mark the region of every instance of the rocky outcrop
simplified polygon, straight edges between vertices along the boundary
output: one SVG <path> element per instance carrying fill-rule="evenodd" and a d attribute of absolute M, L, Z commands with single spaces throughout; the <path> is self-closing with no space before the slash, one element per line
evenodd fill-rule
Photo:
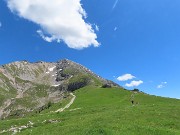
<path fill-rule="evenodd" d="M 24 113 L 25 112 L 36 110 L 39 108 L 44 108 L 47 104 L 49 102 L 55 103 L 60 101 L 63 97 L 65 92 L 70 92 L 88 85 L 94 85 L 98 86 L 107 85 L 113 87 L 119 87 L 118 85 L 111 81 L 105 79 L 95 74 L 90 70 L 83 66 L 70 60 L 65 59 L 57 62 L 51 63 L 40 61 L 35 63 L 31 63 L 27 61 L 19 61 L 4 65 L 0 66 L 0 110 L 0 118 L 9 116 L 7 115 L 17 114 L 16 112 L 19 110 Z"/>

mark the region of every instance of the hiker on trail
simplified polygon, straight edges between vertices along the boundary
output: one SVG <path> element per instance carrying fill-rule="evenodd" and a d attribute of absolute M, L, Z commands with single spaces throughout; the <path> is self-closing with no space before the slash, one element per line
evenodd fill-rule
<path fill-rule="evenodd" d="M 134 104 L 134 94 L 135 93 L 131 94 L 131 99 L 130 99 L 133 106 Z"/>
<path fill-rule="evenodd" d="M 134 104 L 134 100 L 131 100 L 132 106 Z"/>

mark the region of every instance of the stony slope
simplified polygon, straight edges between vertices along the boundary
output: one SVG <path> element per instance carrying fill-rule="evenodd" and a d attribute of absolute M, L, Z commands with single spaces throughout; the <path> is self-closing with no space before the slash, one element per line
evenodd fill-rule
<path fill-rule="evenodd" d="M 102 78 L 83 66 L 70 60 L 65 59 L 57 62 L 52 63 L 44 62 L 40 61 L 35 63 L 31 63 L 27 61 L 20 61 L 0 66 L 0 118 L 4 118 L 8 116 L 22 116 L 29 112 L 35 111 L 39 112 L 49 107 L 49 103 L 54 103 L 58 102 L 64 98 L 65 98 L 69 91 L 73 91 L 80 88 L 88 85 L 105 86 L 110 87 L 114 86 L 119 87 L 119 86 L 111 81 Z"/>

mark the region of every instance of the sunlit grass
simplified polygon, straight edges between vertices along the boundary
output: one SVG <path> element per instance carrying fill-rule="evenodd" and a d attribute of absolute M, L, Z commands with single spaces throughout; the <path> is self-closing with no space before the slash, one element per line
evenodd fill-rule
<path fill-rule="evenodd" d="M 7 120 L 0 121 L 0 130 L 9 129 L 13 125 L 21 126 L 27 124 L 29 120 L 35 124 L 32 128 L 25 129 L 18 134 L 33 134 L 54 135 L 58 134 L 63 135 L 180 135 L 180 101 L 175 99 L 171 99 L 152 96 L 142 93 L 135 94 L 135 102 L 138 102 L 138 104 L 132 105 L 130 99 L 132 92 L 117 88 L 100 88 L 89 86 L 78 90 L 74 92 L 76 96 L 75 102 L 67 109 L 63 112 L 59 113 L 52 113 L 51 111 L 63 106 L 70 101 L 70 97 L 62 103 L 58 103 L 48 110 L 34 116 L 30 116 L 26 118 Z M 58 120 L 58 122 L 52 123 L 43 121 L 47 120 Z"/>

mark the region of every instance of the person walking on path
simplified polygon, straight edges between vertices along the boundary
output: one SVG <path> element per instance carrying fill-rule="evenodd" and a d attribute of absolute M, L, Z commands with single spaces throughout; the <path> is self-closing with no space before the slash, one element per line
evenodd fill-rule
<path fill-rule="evenodd" d="M 133 106 L 134 104 L 134 93 L 132 93 L 131 96 L 130 100 Z"/>

